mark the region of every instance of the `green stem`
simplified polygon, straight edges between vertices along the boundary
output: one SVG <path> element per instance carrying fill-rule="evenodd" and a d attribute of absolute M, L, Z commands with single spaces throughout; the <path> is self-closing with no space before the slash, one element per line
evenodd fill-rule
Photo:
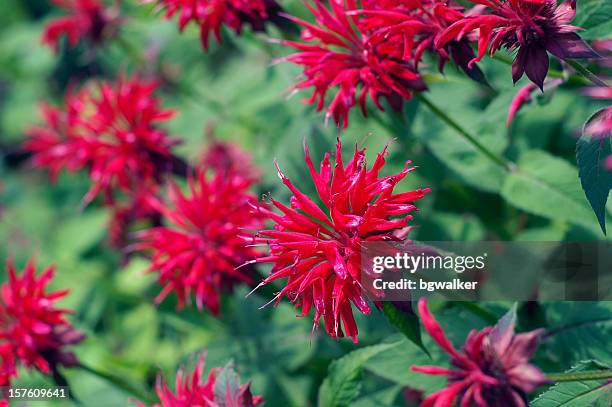
<path fill-rule="evenodd" d="M 512 163 L 511 163 L 502 157 L 494 153 L 476 139 L 476 137 L 471 134 L 458 123 L 450 117 L 441 109 L 434 104 L 425 96 L 421 93 L 415 93 L 415 97 L 419 100 L 433 113 L 444 122 L 459 133 L 462 137 L 493 162 L 498 165 L 509 171 L 513 169 Z"/>
<path fill-rule="evenodd" d="M 547 374 L 546 375 L 551 381 L 558 382 L 585 381 L 589 380 L 593 380 L 612 379 L 612 368 L 607 370 L 592 371 L 582 372 L 575 372 Z"/>
<path fill-rule="evenodd" d="M 604 81 L 597 76 L 579 62 L 575 60 L 567 60 L 566 62 L 577 72 L 589 80 L 595 85 L 605 87 L 609 87 L 609 85 Z"/>
<path fill-rule="evenodd" d="M 122 378 L 117 377 L 109 373 L 103 372 L 91 367 L 92 366 L 83 365 L 82 363 L 78 366 L 85 371 L 106 381 L 121 389 L 127 393 L 130 394 L 139 400 L 149 403 L 149 404 L 154 403 L 154 399 L 148 394 L 144 391 L 132 385 Z"/>

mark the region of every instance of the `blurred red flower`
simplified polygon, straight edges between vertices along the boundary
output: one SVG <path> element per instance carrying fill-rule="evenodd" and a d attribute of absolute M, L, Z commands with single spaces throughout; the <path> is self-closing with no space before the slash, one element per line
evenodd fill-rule
<path fill-rule="evenodd" d="M 200 27 L 200 37 L 203 48 L 208 51 L 210 34 L 214 35 L 218 43 L 221 43 L 221 29 L 224 24 L 239 35 L 244 25 L 249 24 L 254 31 L 265 31 L 265 22 L 278 13 L 280 7 L 275 0 L 145 0 L 145 2 L 156 2 L 160 8 L 166 10 L 166 17 L 170 18 L 176 14 L 179 14 L 179 27 L 181 31 L 192 21 Z"/>
<path fill-rule="evenodd" d="M 161 302 L 170 293 L 174 291 L 177 295 L 179 309 L 194 296 L 198 310 L 206 306 L 215 315 L 219 313 L 220 292 L 224 288 L 231 288 L 236 282 L 251 283 L 251 277 L 243 270 L 236 269 L 242 264 L 256 257 L 258 253 L 253 247 L 246 247 L 239 236 L 247 229 L 259 229 L 262 225 L 262 216 L 251 214 L 251 206 L 257 202 L 257 197 L 247 192 L 253 181 L 231 172 L 217 172 L 208 177 L 205 169 L 201 169 L 196 175 L 188 177 L 189 195 L 184 195 L 176 184 L 170 183 L 170 197 L 173 207 L 158 203 L 158 211 L 173 225 L 148 229 L 138 233 L 139 242 L 133 247 L 152 251 L 152 264 L 149 270 L 159 272 L 159 283 L 164 286 L 156 301 Z"/>
<path fill-rule="evenodd" d="M 317 111 L 322 111 L 326 104 L 326 96 L 333 89 L 337 89 L 326 109 L 326 120 L 332 116 L 337 125 L 348 126 L 348 113 L 358 103 L 363 114 L 367 116 L 366 103 L 368 95 L 380 110 L 384 110 L 380 100 L 381 96 L 385 96 L 393 109 L 400 111 L 404 99 L 411 99 L 413 91 L 422 91 L 427 88 L 411 62 L 402 61 L 403 48 L 396 46 L 390 46 L 388 42 L 380 43 L 370 41 L 370 31 L 362 28 L 358 15 L 347 15 L 351 12 L 357 12 L 356 2 L 352 0 L 343 1 L 333 0 L 329 2 L 331 10 L 324 6 L 321 0 L 313 0 L 314 6 L 306 2 L 306 6 L 315 17 L 315 25 L 292 16 L 285 16 L 302 27 L 302 41 L 281 40 L 281 44 L 295 48 L 298 52 L 281 59 L 304 67 L 305 79 L 294 85 L 292 89 L 314 88 L 311 98 L 306 101 L 310 104 L 317 102 Z"/>
<path fill-rule="evenodd" d="M 55 5 L 65 10 L 68 14 L 67 16 L 55 18 L 45 26 L 42 36 L 42 42 L 53 48 L 57 51 L 59 49 L 60 41 L 63 36 L 67 37 L 68 46 L 73 47 L 77 45 L 81 40 L 86 39 L 91 43 L 95 45 L 101 43 L 106 39 L 113 36 L 116 32 L 120 23 L 118 7 L 105 7 L 103 2 L 96 0 L 51 0 Z"/>
<path fill-rule="evenodd" d="M 157 378 L 156 391 L 161 403 L 154 405 L 154 407 L 190 407 L 195 406 L 218 407 L 222 406 L 233 407 L 255 407 L 263 402 L 263 398 L 259 396 L 253 396 L 250 389 L 250 384 L 240 385 L 240 379 L 231 367 L 215 368 L 211 370 L 205 382 L 202 381 L 204 371 L 205 357 L 201 356 L 192 374 L 180 368 L 177 373 L 175 381 L 175 392 L 171 390 L 161 375 Z"/>
<path fill-rule="evenodd" d="M 41 275 L 37 278 L 34 262 L 30 260 L 21 276 L 17 276 L 14 264 L 10 260 L 7 264 L 8 281 L 0 287 L 0 349 L 2 349 L 2 376 L 9 376 L 14 374 L 14 363 L 4 353 L 8 350 L 13 353 L 16 360 L 28 368 L 35 368 L 46 374 L 50 374 L 56 370 L 58 365 L 69 366 L 77 366 L 78 362 L 75 355 L 65 349 L 69 345 L 77 344 L 85 338 L 84 334 L 77 331 L 64 317 L 72 311 L 55 307 L 53 303 L 69 294 L 67 290 L 46 293 L 47 286 L 52 280 L 55 271 L 53 267 L 46 268 Z"/>
<path fill-rule="evenodd" d="M 429 188 L 393 194 L 394 187 L 414 168 L 407 165 L 399 174 L 379 178 L 379 172 L 385 164 L 386 149 L 378 155 L 372 167 L 367 171 L 365 159 L 365 149 L 357 150 L 346 166 L 342 160 L 340 140 L 336 147 L 336 162 L 332 171 L 330 156 L 326 154 L 317 173 L 306 147 L 305 160 L 325 211 L 312 199 L 295 187 L 289 179 L 278 169 L 279 177 L 292 193 L 290 208 L 272 199 L 272 203 L 281 211 L 281 215 L 262 207 L 257 210 L 276 222 L 274 230 L 263 230 L 249 240 L 269 247 L 270 256 L 258 258 L 255 262 L 268 262 L 274 264 L 270 275 L 260 285 L 287 277 L 287 283 L 274 299 L 278 302 L 285 295 L 302 311 L 301 316 L 306 316 L 314 305 L 315 311 L 313 331 L 323 316 L 327 333 L 333 337 L 344 337 L 343 329 L 356 343 L 358 331 L 353 315 L 352 304 L 363 314 L 370 313 L 370 306 L 360 284 L 361 269 L 360 254 L 363 243 L 370 241 L 401 241 L 408 233 L 407 225 L 412 216 L 406 214 L 416 209 L 413 203 L 429 192 Z"/>
<path fill-rule="evenodd" d="M 452 40 L 459 40 L 474 30 L 479 30 L 478 56 L 472 60 L 470 64 L 481 60 L 487 51 L 492 55 L 503 46 L 511 50 L 519 49 L 513 64 L 512 76 L 515 83 L 525 74 L 542 90 L 549 66 L 548 51 L 559 59 L 594 58 L 599 56 L 574 32 L 580 28 L 567 24 L 574 18 L 576 11 L 576 0 L 567 0 L 558 6 L 556 0 L 469 0 L 488 7 L 491 13 L 471 16 L 459 20 L 446 29 L 436 41 L 436 47 L 442 47 Z"/>
<path fill-rule="evenodd" d="M 425 329 L 438 345 L 451 356 L 452 369 L 436 366 L 413 366 L 412 370 L 427 374 L 448 376 L 448 387 L 432 394 L 422 403 L 422 407 L 437 406 L 452 407 L 456 402 L 462 406 L 473 406 L 484 407 L 495 406 L 524 407 L 528 405 L 526 395 L 548 381 L 543 373 L 529 361 L 536 349 L 542 329 L 514 335 L 516 320 L 516 310 L 512 309 L 493 327 L 487 327 L 480 331 L 471 330 L 462 349 L 458 351 L 448 339 L 443 330 L 428 309 L 426 300 L 421 298 L 418 304 L 419 312 Z"/>
<path fill-rule="evenodd" d="M 143 185 L 158 184 L 163 174 L 169 171 L 172 161 L 171 147 L 178 143 L 155 125 L 171 118 L 175 112 L 161 109 L 159 99 L 154 96 L 157 85 L 155 81 L 144 81 L 135 76 L 128 79 L 120 78 L 116 83 L 102 82 L 97 87 L 87 86 L 76 93 L 67 93 L 65 100 L 65 105 L 63 109 L 43 105 L 42 109 L 46 127 L 34 127 L 28 130 L 29 138 L 23 146 L 33 154 L 32 161 L 35 166 L 48 168 L 53 178 L 61 170 L 76 171 L 87 167 L 93 184 L 84 199 L 87 204 L 100 192 L 104 192 L 107 202 L 113 203 L 113 192 L 118 189 L 127 193 Z"/>

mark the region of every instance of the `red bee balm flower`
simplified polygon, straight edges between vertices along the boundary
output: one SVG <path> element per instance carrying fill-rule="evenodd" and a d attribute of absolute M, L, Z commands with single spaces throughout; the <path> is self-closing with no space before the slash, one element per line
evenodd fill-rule
<path fill-rule="evenodd" d="M 58 365 L 69 366 L 76 366 L 78 362 L 74 354 L 65 350 L 66 346 L 79 343 L 84 339 L 84 335 L 76 331 L 73 327 L 64 317 L 71 311 L 54 307 L 53 303 L 67 295 L 67 290 L 46 293 L 46 287 L 52 279 L 54 274 L 54 268 L 47 268 L 40 276 L 36 278 L 34 262 L 29 261 L 22 276 L 17 276 L 13 264 L 9 261 L 7 265 L 8 275 L 8 282 L 1 286 L 0 297 L 0 349 L 10 349 L 20 363 L 29 368 L 35 368 L 46 374 L 52 373 Z M 6 362 L 3 354 L 2 375 L 6 375 Z"/>
<path fill-rule="evenodd" d="M 568 24 L 574 18 L 576 11 L 576 0 L 568 0 L 557 6 L 556 0 L 471 0 L 472 2 L 484 5 L 490 8 L 492 13 L 468 17 L 454 23 L 437 39 L 436 44 L 440 48 L 453 39 L 459 39 L 474 30 L 479 29 L 479 37 L 478 56 L 471 63 L 481 60 L 488 48 L 491 55 L 503 46 L 509 49 L 519 49 L 513 65 L 512 79 L 517 82 L 525 72 L 529 79 L 543 89 L 543 83 L 549 69 L 549 60 L 547 51 L 561 59 L 595 58 L 599 56 L 574 32 L 579 28 Z"/>
<path fill-rule="evenodd" d="M 293 194 L 290 209 L 276 200 L 271 201 L 284 215 L 280 215 L 261 207 L 258 212 L 264 213 L 276 222 L 275 230 L 262 230 L 253 241 L 270 246 L 270 256 L 258 258 L 255 262 L 269 262 L 273 264 L 271 274 L 260 285 L 284 278 L 288 279 L 286 285 L 276 297 L 277 303 L 284 294 L 300 308 L 304 317 L 315 305 L 314 329 L 323 315 L 327 332 L 333 337 L 343 337 L 342 323 L 347 334 L 356 342 L 358 331 L 353 315 L 351 303 L 363 314 L 370 313 L 370 307 L 360 285 L 360 253 L 362 244 L 369 241 L 397 241 L 406 236 L 408 223 L 411 218 L 408 213 L 416 209 L 414 201 L 421 199 L 430 189 L 419 189 L 414 191 L 394 194 L 393 189 L 414 168 L 407 166 L 397 175 L 379 178 L 379 171 L 384 166 L 386 149 L 380 153 L 370 169 L 366 169 L 365 150 L 357 150 L 345 167 L 341 153 L 341 144 L 338 140 L 336 151 L 336 161 L 332 172 L 329 154 L 326 154 L 317 173 L 308 152 L 305 148 L 305 158 L 319 196 L 325 208 L 325 213 L 313 200 L 296 188 L 282 172 L 278 170 L 279 177 Z"/>
<path fill-rule="evenodd" d="M 211 370 L 205 382 L 202 381 L 205 359 L 203 355 L 191 374 L 181 369 L 177 372 L 175 383 L 175 392 L 171 391 L 161 376 L 157 378 L 156 391 L 161 403 L 153 407 L 189 407 L 193 406 L 212 407 L 226 406 L 231 407 L 255 407 L 263 402 L 263 398 L 259 396 L 253 396 L 250 390 L 250 384 L 240 385 L 239 378 L 231 367 L 215 368 Z"/>
<path fill-rule="evenodd" d="M 204 169 L 195 176 L 188 179 L 190 196 L 184 196 L 176 184 L 171 184 L 170 196 L 174 209 L 159 204 L 159 210 L 174 226 L 158 227 L 140 232 L 139 237 L 142 241 L 134 247 L 152 251 L 152 260 L 151 271 L 159 271 L 159 281 L 164 287 L 156 302 L 161 302 L 170 292 L 175 291 L 178 298 L 178 305 L 182 308 L 193 292 L 197 306 L 200 310 L 205 305 L 214 315 L 219 313 L 220 290 L 224 287 L 230 287 L 236 282 L 251 283 L 251 278 L 236 267 L 256 257 L 258 253 L 255 249 L 245 246 L 239 235 L 246 229 L 258 229 L 262 226 L 261 216 L 253 216 L 250 204 L 257 202 L 257 198 L 247 191 L 253 181 L 228 172 L 217 172 L 209 180 Z"/>
<path fill-rule="evenodd" d="M 57 50 L 62 36 L 66 36 L 70 47 L 76 46 L 81 39 L 85 38 L 94 44 L 101 43 L 104 39 L 113 36 L 118 27 L 119 23 L 118 12 L 118 8 L 105 8 L 103 4 L 98 0 L 53 0 L 54 4 L 66 10 L 69 15 L 64 17 L 58 17 L 47 24 L 42 35 L 42 42 Z"/>
<path fill-rule="evenodd" d="M 203 48 L 208 51 L 209 39 L 211 32 L 215 37 L 217 42 L 221 43 L 221 28 L 224 24 L 239 35 L 244 24 L 250 24 L 254 31 L 264 31 L 265 22 L 278 13 L 280 7 L 275 0 L 146 0 L 146 2 L 157 2 L 161 8 L 166 9 L 166 17 L 170 18 L 175 14 L 179 13 L 179 27 L 181 31 L 192 21 L 200 26 L 200 37 Z"/>
<path fill-rule="evenodd" d="M 421 298 L 418 304 L 419 311 L 424 327 L 437 344 L 451 356 L 452 369 L 435 366 L 413 366 L 412 370 L 428 374 L 448 376 L 448 387 L 429 396 L 421 406 L 451 407 L 455 405 L 455 401 L 462 406 L 489 407 L 493 406 L 524 407 L 528 406 L 526 395 L 548 381 L 541 371 L 528 362 L 536 349 L 542 329 L 514 335 L 516 320 L 516 309 L 514 308 L 509 312 L 493 327 L 487 327 L 480 331 L 472 330 L 468 336 L 466 342 L 461 351 L 456 350 L 444 333 L 441 327 L 428 310 L 426 300 Z"/>
<path fill-rule="evenodd" d="M 366 115 L 366 100 L 368 95 L 380 110 L 384 110 L 379 98 L 384 95 L 395 110 L 401 109 L 403 99 L 412 99 L 412 90 L 421 91 L 426 90 L 426 85 L 411 65 L 401 60 L 403 50 L 369 41 L 369 32 L 359 29 L 358 16 L 348 16 L 347 12 L 356 11 L 355 0 L 347 0 L 346 5 L 340 0 L 330 0 L 331 10 L 327 9 L 320 0 L 314 0 L 314 7 L 307 3 L 307 7 L 315 17 L 315 25 L 295 17 L 286 17 L 303 27 L 301 42 L 282 40 L 282 44 L 295 48 L 298 52 L 282 59 L 304 67 L 304 80 L 293 86 L 293 89 L 314 88 L 312 96 L 307 102 L 312 103 L 317 102 L 317 111 L 322 111 L 325 105 L 327 93 L 333 88 L 338 88 L 327 108 L 326 118 L 332 117 L 337 124 L 343 123 L 344 128 L 348 127 L 348 113 L 358 102 L 363 114 Z"/>
<path fill-rule="evenodd" d="M 128 193 L 140 186 L 159 183 L 160 176 L 169 170 L 172 160 L 171 147 L 178 143 L 167 136 L 166 132 L 155 127 L 157 123 L 168 120 L 175 112 L 161 109 L 159 101 L 153 94 L 157 86 L 155 82 L 140 80 L 137 76 L 127 80 L 121 79 L 116 83 L 101 82 L 97 90 L 87 86 L 77 93 L 66 95 L 64 110 L 43 105 L 46 127 L 35 127 L 29 130 L 29 138 L 24 147 L 33 153 L 33 165 L 49 168 L 53 177 L 63 168 L 74 172 L 87 166 L 93 185 L 84 200 L 88 202 L 100 192 L 104 192 L 108 201 L 112 202 L 113 191 L 118 188 Z"/>

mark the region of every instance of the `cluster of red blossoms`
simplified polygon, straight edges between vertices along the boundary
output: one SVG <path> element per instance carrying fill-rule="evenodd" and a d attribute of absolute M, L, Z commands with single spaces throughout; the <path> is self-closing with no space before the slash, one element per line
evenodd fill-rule
<path fill-rule="evenodd" d="M 173 225 L 156 227 L 142 231 L 138 235 L 140 242 L 133 247 L 152 252 L 152 263 L 149 270 L 159 272 L 159 281 L 164 287 L 157 299 L 159 303 L 171 292 L 175 292 L 178 298 L 178 305 L 181 309 L 194 296 L 198 309 L 205 307 L 216 316 L 219 312 L 220 294 L 223 289 L 228 289 L 238 282 L 252 284 L 249 268 L 238 269 L 239 266 L 257 257 L 258 253 L 252 247 L 245 247 L 244 242 L 238 237 L 246 230 L 255 230 L 261 228 L 263 224 L 262 216 L 252 213 L 251 206 L 257 204 L 257 197 L 248 192 L 252 184 L 252 180 L 242 175 L 231 166 L 226 171 L 218 170 L 209 175 L 206 167 L 201 168 L 195 175 L 188 178 L 189 195 L 184 195 L 175 183 L 171 183 L 169 193 L 173 208 L 159 203 L 156 209 Z"/>
<path fill-rule="evenodd" d="M 45 125 L 30 128 L 24 148 L 31 153 L 33 165 L 48 169 L 53 180 L 63 170 L 74 172 L 86 169 L 92 182 L 92 186 L 84 198 L 84 204 L 88 203 L 100 193 L 104 195 L 106 204 L 115 208 L 115 215 L 112 222 L 113 237 L 119 240 L 126 222 L 149 217 L 154 215 L 150 202 L 166 174 L 173 170 L 174 159 L 171 150 L 177 141 L 169 137 L 165 131 L 159 128 L 158 124 L 171 118 L 175 112 L 162 109 L 159 99 L 153 95 L 158 85 L 153 81 L 145 81 L 135 76 L 130 78 L 121 78 L 115 83 L 107 82 L 86 86 L 76 92 L 69 91 L 66 95 L 63 108 L 42 104 L 42 111 Z"/>
<path fill-rule="evenodd" d="M 418 304 L 419 312 L 425 329 L 438 345 L 451 356 L 452 369 L 436 366 L 413 366 L 412 370 L 427 374 L 448 376 L 448 387 L 430 395 L 420 406 L 425 407 L 451 407 L 455 405 L 486 407 L 493 406 L 528 407 L 527 394 L 549 381 L 537 367 L 528 362 L 536 350 L 543 329 L 519 334 L 514 333 L 516 322 L 516 311 L 514 307 L 493 327 L 487 327 L 480 331 L 471 330 L 462 349 L 458 351 L 448 339 L 442 328 L 429 311 L 425 299 L 421 298 Z"/>
<path fill-rule="evenodd" d="M 199 27 L 201 44 L 206 51 L 209 47 L 209 39 L 212 33 L 219 44 L 221 40 L 221 30 L 224 25 L 238 34 L 242 31 L 244 25 L 250 25 L 253 31 L 264 31 L 266 21 L 273 19 L 279 14 L 280 7 L 275 0 L 148 0 L 144 1 L 158 4 L 159 8 L 164 10 L 167 18 L 178 15 L 179 30 L 184 30 L 187 25 L 192 22 Z"/>
<path fill-rule="evenodd" d="M 47 285 L 52 281 L 55 270 L 51 267 L 46 269 L 37 277 L 33 260 L 28 263 L 22 275 L 18 277 L 13 263 L 9 261 L 7 267 L 8 281 L 0 287 L 0 386 L 8 386 L 12 378 L 17 376 L 17 363 L 27 368 L 34 368 L 45 374 L 53 374 L 60 365 L 69 367 L 79 365 L 76 356 L 64 348 L 81 342 L 85 336 L 74 328 L 65 318 L 71 311 L 55 307 L 53 303 L 69 294 L 67 290 L 47 292 Z"/>
<path fill-rule="evenodd" d="M 44 105 L 42 109 L 46 127 L 34 127 L 29 130 L 29 138 L 24 147 L 32 153 L 34 165 L 48 168 L 53 178 L 63 169 L 73 172 L 87 168 L 93 185 L 84 199 L 87 204 L 99 193 L 104 193 L 107 202 L 114 202 L 114 191 L 121 190 L 127 193 L 139 187 L 158 184 L 161 176 L 169 171 L 171 163 L 171 147 L 178 143 L 156 126 L 172 117 L 175 112 L 161 109 L 159 100 L 153 95 L 158 85 L 153 81 L 144 81 L 135 76 L 127 79 L 120 78 L 116 83 L 102 82 L 95 86 L 86 86 L 75 93 L 67 92 L 63 109 Z"/>
<path fill-rule="evenodd" d="M 261 404 L 263 400 L 262 396 L 253 396 L 250 390 L 250 384 L 240 385 L 239 378 L 231 367 L 215 368 L 211 370 L 205 382 L 202 381 L 204 370 L 205 357 L 201 356 L 195 368 L 191 374 L 181 368 L 177 373 L 175 381 L 175 392 L 171 390 L 160 375 L 157 380 L 156 391 L 161 402 L 153 407 L 188 407 L 195 406 L 218 407 L 222 406 L 233 407 L 254 407 Z M 139 406 L 145 406 L 141 402 Z"/>
<path fill-rule="evenodd" d="M 280 42 L 299 51 L 283 59 L 304 67 L 304 80 L 294 85 L 294 89 L 314 88 L 312 96 L 307 102 L 316 104 L 319 112 L 326 106 L 326 117 L 332 117 L 338 125 L 348 126 L 348 111 L 358 104 L 365 116 L 368 96 L 380 110 L 384 110 L 380 100 L 383 95 L 394 110 L 401 109 L 402 101 L 411 98 L 414 91 L 423 91 L 427 88 L 417 71 L 425 50 L 438 56 L 440 71 L 450 58 L 474 80 L 484 81 L 483 73 L 474 65 L 489 51 L 492 56 L 502 45 L 510 50 L 518 50 L 513 67 L 513 81 L 517 81 L 524 73 L 542 89 L 549 65 L 548 52 L 561 59 L 582 58 L 594 58 L 598 56 L 575 32 L 578 28 L 567 24 L 575 16 L 576 0 L 568 0 L 557 7 L 556 0 L 472 0 L 480 5 L 468 11 L 448 0 L 362 0 L 359 6 L 356 0 L 330 0 L 328 9 L 321 0 L 313 0 L 314 5 L 306 4 L 315 18 L 316 25 L 294 17 L 288 17 L 303 27 L 301 42 L 285 40 Z M 478 54 L 474 55 L 471 42 L 478 42 Z M 332 91 L 331 102 L 327 103 L 326 98 Z"/>
<path fill-rule="evenodd" d="M 256 237 L 245 237 L 248 242 L 269 246 L 269 254 L 254 261 L 273 263 L 271 274 L 260 285 L 287 278 L 287 283 L 274 299 L 278 302 L 285 294 L 301 311 L 301 316 L 306 316 L 314 306 L 315 313 L 313 330 L 317 326 L 322 316 L 328 333 L 332 337 L 343 337 L 345 333 L 356 342 L 358 331 L 353 314 L 353 305 L 364 314 L 369 314 L 371 310 L 365 290 L 360 285 L 362 268 L 360 257 L 361 247 L 365 242 L 384 241 L 402 241 L 409 232 L 408 223 L 412 217 L 408 214 L 416 209 L 414 202 L 424 197 L 429 188 L 400 193 L 393 193 L 395 186 L 415 168 L 407 165 L 399 174 L 382 177 L 378 174 L 385 164 L 386 149 L 378 155 L 371 168 L 367 169 L 364 150 L 356 150 L 352 158 L 345 164 L 342 157 L 340 140 L 337 142 L 334 167 L 330 161 L 330 155 L 326 153 L 317 173 L 308 151 L 305 147 L 305 160 L 324 209 L 317 205 L 315 201 L 302 192 L 278 169 L 278 174 L 285 186 L 292 192 L 290 208 L 271 198 L 272 203 L 282 214 L 277 213 L 264 207 L 257 208 L 258 212 L 272 219 L 276 224 L 274 229 L 260 231 Z"/>
<path fill-rule="evenodd" d="M 99 0 L 51 0 L 55 5 L 65 10 L 68 15 L 56 18 L 47 24 L 42 35 L 42 42 L 57 51 L 60 45 L 60 41 L 65 35 L 69 47 L 75 47 L 81 40 L 85 39 L 95 46 L 107 39 L 115 35 L 120 25 L 120 20 L 118 11 L 118 7 L 107 7 Z"/>

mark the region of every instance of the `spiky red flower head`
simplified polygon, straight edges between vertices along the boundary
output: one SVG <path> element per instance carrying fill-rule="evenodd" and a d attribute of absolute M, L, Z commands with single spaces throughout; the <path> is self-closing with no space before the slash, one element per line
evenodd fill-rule
<path fill-rule="evenodd" d="M 432 394 L 423 402 L 422 407 L 455 405 L 468 406 L 489 407 L 493 406 L 528 407 L 526 395 L 548 381 L 541 371 L 529 361 L 536 349 L 542 329 L 514 335 L 516 320 L 516 309 L 514 308 L 498 321 L 494 327 L 487 327 L 480 331 L 472 330 L 462 348 L 459 352 L 447 338 L 442 328 L 429 311 L 425 299 L 421 298 L 418 304 L 419 312 L 425 329 L 438 345 L 451 356 L 451 369 L 435 366 L 413 366 L 412 370 L 427 374 L 448 376 L 448 387 Z"/>
<path fill-rule="evenodd" d="M 84 200 L 89 203 L 99 192 L 104 192 L 107 200 L 112 202 L 114 191 L 118 189 L 128 192 L 143 185 L 159 183 L 161 175 L 168 171 L 172 160 L 171 147 L 178 143 L 157 127 L 158 123 L 173 117 L 174 112 L 162 109 L 158 98 L 153 95 L 158 83 L 152 81 L 144 81 L 135 76 L 128 79 L 121 78 L 115 83 L 103 82 L 96 86 L 86 86 L 76 93 L 67 93 L 65 100 L 64 109 L 42 106 L 46 127 L 34 127 L 29 130 L 29 138 L 24 145 L 27 150 L 33 153 L 33 165 L 48 168 L 53 177 L 61 170 L 76 171 L 86 167 L 93 184 Z"/>
<path fill-rule="evenodd" d="M 139 233 L 140 242 L 134 247 L 152 251 L 152 263 L 149 270 L 159 272 L 159 283 L 164 286 L 156 301 L 161 302 L 168 294 L 174 291 L 177 295 L 179 309 L 194 296 L 197 307 L 201 309 L 205 306 L 214 314 L 218 314 L 221 290 L 239 282 L 251 283 L 251 277 L 242 269 L 238 270 L 237 267 L 256 257 L 258 253 L 253 247 L 246 247 L 239 236 L 247 229 L 259 229 L 262 225 L 262 217 L 251 213 L 251 205 L 257 202 L 257 198 L 248 191 L 253 181 L 230 172 L 217 172 L 211 176 L 207 175 L 206 170 L 201 170 L 194 176 L 188 177 L 189 195 L 183 194 L 177 185 L 172 183 L 170 187 L 170 197 L 173 207 L 165 206 L 160 203 L 158 209 L 172 225 L 152 228 Z"/>
<path fill-rule="evenodd" d="M 279 169 L 277 174 L 293 194 L 290 208 L 272 199 L 272 203 L 281 211 L 282 215 L 263 208 L 258 209 L 276 222 L 274 230 L 262 230 L 252 241 L 269 246 L 270 254 L 255 261 L 273 263 L 271 274 L 260 285 L 287 278 L 287 284 L 275 298 L 277 302 L 285 295 L 302 311 L 301 316 L 306 316 L 314 305 L 315 311 L 313 330 L 323 316 L 327 333 L 333 337 L 344 337 L 343 329 L 356 343 L 358 331 L 353 315 L 352 303 L 362 314 L 368 314 L 371 308 L 360 284 L 361 270 L 360 254 L 362 245 L 367 242 L 378 241 L 400 241 L 407 235 L 407 226 L 411 216 L 406 214 L 416 209 L 413 203 L 429 192 L 429 188 L 400 193 L 393 193 L 395 186 L 414 168 L 407 165 L 399 174 L 379 178 L 379 171 L 384 167 L 386 149 L 378 155 L 371 169 L 366 169 L 365 150 L 356 150 L 354 155 L 345 166 L 342 158 L 340 140 L 336 147 L 335 165 L 332 170 L 329 153 L 320 164 L 320 172 L 316 171 L 307 148 L 305 151 L 305 159 L 320 199 L 324 205 L 323 209 L 312 199 L 298 189 L 293 184 Z"/>
<path fill-rule="evenodd" d="M 281 41 L 282 44 L 295 48 L 298 52 L 282 59 L 304 67 L 304 80 L 294 85 L 293 89 L 314 88 L 312 96 L 306 103 L 317 103 L 316 111 L 322 111 L 326 104 L 327 95 L 334 92 L 326 110 L 326 119 L 332 117 L 338 126 L 341 122 L 345 129 L 348 125 L 348 113 L 358 103 L 363 114 L 367 116 L 366 103 L 368 95 L 380 110 L 384 110 L 380 100 L 383 95 L 395 110 L 400 110 L 404 99 L 411 99 L 413 90 L 422 92 L 427 87 L 410 63 L 401 60 L 402 50 L 398 47 L 393 47 L 369 41 L 370 32 L 361 28 L 359 16 L 346 14 L 357 10 L 356 1 L 349 0 L 331 0 L 329 9 L 319 0 L 313 0 L 314 6 L 306 2 L 306 6 L 315 17 L 315 25 L 292 16 L 286 17 L 303 27 L 301 42 L 285 40 Z"/>
<path fill-rule="evenodd" d="M 250 389 L 250 383 L 241 385 L 239 377 L 231 367 L 215 368 L 210 371 L 206 381 L 202 381 L 204 370 L 205 358 L 202 354 L 192 374 L 180 368 L 177 373 L 175 381 L 175 392 L 171 390 L 161 375 L 157 378 L 156 391 L 161 403 L 154 405 L 154 407 L 190 407 L 194 406 L 211 407 L 225 406 L 230 407 L 255 407 L 263 402 L 263 398 L 259 396 L 253 396 Z"/>
<path fill-rule="evenodd" d="M 439 54 L 439 69 L 443 72 L 444 65 L 450 58 L 471 77 L 476 80 L 484 81 L 484 75 L 476 65 L 468 66 L 468 62 L 475 57 L 474 53 L 467 38 L 450 42 L 441 48 L 434 47 L 434 41 L 446 28 L 465 17 L 463 8 L 447 0 L 386 0 L 382 1 L 372 0 L 363 0 L 362 4 L 363 8 L 360 12 L 366 17 L 360 21 L 361 27 L 375 33 L 370 37 L 370 41 L 385 43 L 385 47 L 399 47 L 402 51 L 402 61 L 413 61 L 416 69 L 425 51 L 432 51 Z"/>
<path fill-rule="evenodd" d="M 548 51 L 559 59 L 594 58 L 599 57 L 575 32 L 579 28 L 568 24 L 574 18 L 576 11 L 576 0 L 567 0 L 558 6 L 556 0 L 471 0 L 469 1 L 487 6 L 491 13 L 467 17 L 451 25 L 436 41 L 437 47 L 442 47 L 450 41 L 460 39 L 474 30 L 479 30 L 478 56 L 472 60 L 470 64 L 481 60 L 487 51 L 492 55 L 503 46 L 511 50 L 518 49 L 512 71 L 513 81 L 517 82 L 524 74 L 542 90 L 549 66 Z"/>
<path fill-rule="evenodd" d="M 166 10 L 166 17 L 170 18 L 176 14 L 179 14 L 179 28 L 181 32 L 191 21 L 199 26 L 201 43 L 204 49 L 208 51 L 210 34 L 214 35 L 218 43 L 221 43 L 221 29 L 223 25 L 240 34 L 244 25 L 249 24 L 254 31 L 264 31 L 266 21 L 279 12 L 280 7 L 275 0 L 144 0 L 148 2 L 158 2 L 159 7 Z"/>
<path fill-rule="evenodd" d="M 54 307 L 54 302 L 64 297 L 68 294 L 67 290 L 47 292 L 47 285 L 51 282 L 55 271 L 53 267 L 46 268 L 41 275 L 37 277 L 34 262 L 30 260 L 21 276 L 17 276 L 14 264 L 10 260 L 7 264 L 8 281 L 0 287 L 0 347 L 5 350 L 9 348 L 17 360 L 27 368 L 35 368 L 46 374 L 52 373 L 58 365 L 69 366 L 76 366 L 78 362 L 75 355 L 65 349 L 69 345 L 77 344 L 84 339 L 84 335 L 76 331 L 72 325 L 64 317 L 72 311 Z M 3 370 L 5 370 L 4 359 L 3 354 Z"/>
<path fill-rule="evenodd" d="M 60 41 L 63 36 L 67 37 L 68 46 L 73 47 L 77 45 L 81 40 L 85 39 L 94 44 L 98 44 L 115 34 L 120 23 L 118 11 L 118 7 L 105 7 L 104 3 L 98 0 L 51 0 L 55 5 L 65 10 L 68 15 L 54 19 L 45 26 L 42 36 L 42 42 L 58 51 Z"/>

